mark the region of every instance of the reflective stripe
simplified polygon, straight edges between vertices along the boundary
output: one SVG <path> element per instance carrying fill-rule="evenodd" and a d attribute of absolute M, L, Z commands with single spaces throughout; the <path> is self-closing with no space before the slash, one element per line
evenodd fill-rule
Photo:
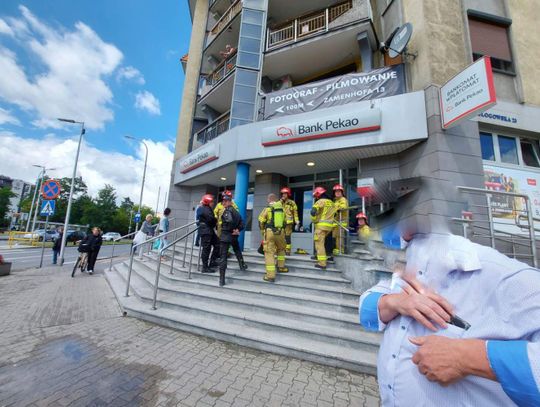
<path fill-rule="evenodd" d="M 325 261 L 327 260 L 327 256 L 319 256 L 318 254 L 317 259 L 317 260 L 321 261 Z"/>
<path fill-rule="evenodd" d="M 323 222 L 319 222 L 315 225 L 319 226 L 323 226 L 334 227 L 334 223 L 332 222 L 333 223 Z"/>
<path fill-rule="evenodd" d="M 266 265 L 266 270 L 269 271 L 274 271 L 276 270 L 276 266 L 274 265 Z"/>
<path fill-rule="evenodd" d="M 278 262 L 280 260 L 285 260 L 286 257 L 282 255 L 278 255 L 277 258 Z"/>

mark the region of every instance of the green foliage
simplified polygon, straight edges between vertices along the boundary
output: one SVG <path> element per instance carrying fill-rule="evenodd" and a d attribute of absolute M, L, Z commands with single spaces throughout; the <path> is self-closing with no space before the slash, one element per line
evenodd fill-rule
<path fill-rule="evenodd" d="M 10 190 L 12 189 L 8 187 L 0 188 L 0 226 L 5 226 L 9 225 L 9 221 L 6 218 L 6 213 L 8 212 L 10 203 L 10 199 L 16 195 Z"/>

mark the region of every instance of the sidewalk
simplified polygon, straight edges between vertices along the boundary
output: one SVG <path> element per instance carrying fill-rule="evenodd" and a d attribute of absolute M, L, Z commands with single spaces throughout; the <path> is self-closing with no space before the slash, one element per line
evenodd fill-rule
<path fill-rule="evenodd" d="M 0 327 L 0 406 L 285 406 L 378 406 L 378 393 L 376 381 L 373 377 L 262 352 L 154 325 L 121 315 L 121 311 L 101 271 L 92 276 L 79 274 L 73 279 L 69 277 L 69 269 L 51 268 L 23 271 L 0 279 Z"/>

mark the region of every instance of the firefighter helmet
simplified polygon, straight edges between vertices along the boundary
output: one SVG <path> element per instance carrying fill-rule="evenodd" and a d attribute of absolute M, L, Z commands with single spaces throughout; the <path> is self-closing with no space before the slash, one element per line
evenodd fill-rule
<path fill-rule="evenodd" d="M 357 219 L 363 218 L 364 219 L 367 221 L 367 217 L 363 212 L 359 212 L 356 216 Z"/>
<path fill-rule="evenodd" d="M 313 196 L 317 198 L 319 198 L 322 194 L 326 193 L 326 189 L 322 187 L 316 187 L 314 191 L 313 192 Z"/>
<path fill-rule="evenodd" d="M 290 188 L 288 187 L 283 187 L 280 192 L 282 194 L 287 193 L 290 198 L 292 196 L 292 192 Z"/>
<path fill-rule="evenodd" d="M 232 191 L 228 190 L 226 190 L 223 192 L 223 196 L 227 196 L 231 198 L 233 197 L 233 195 Z"/>
<path fill-rule="evenodd" d="M 201 204 L 206 205 L 210 205 L 214 200 L 214 199 L 213 195 L 209 194 L 205 194 L 202 198 L 201 200 Z"/>
<path fill-rule="evenodd" d="M 342 185 L 341 184 L 337 184 L 333 186 L 333 191 L 335 191 L 339 190 L 343 192 L 344 192 L 344 189 Z"/>

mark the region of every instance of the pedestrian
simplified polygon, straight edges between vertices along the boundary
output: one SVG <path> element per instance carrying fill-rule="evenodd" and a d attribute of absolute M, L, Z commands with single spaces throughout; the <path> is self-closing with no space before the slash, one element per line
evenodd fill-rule
<path fill-rule="evenodd" d="M 334 197 L 334 205 L 336 206 L 335 223 L 332 233 L 332 237 L 334 242 L 333 255 L 344 254 L 344 239 L 345 235 L 348 231 L 349 221 L 349 204 L 347 199 L 344 194 L 344 189 L 342 185 L 337 184 L 333 187 Z"/>
<path fill-rule="evenodd" d="M 219 240 L 215 232 L 215 228 L 217 224 L 216 218 L 214 216 L 212 208 L 214 201 L 214 197 L 210 194 L 205 194 L 200 201 L 200 207 L 198 208 L 197 223 L 199 227 L 200 242 L 202 247 L 201 251 L 202 273 L 211 273 L 215 272 L 214 267 L 218 266 L 219 250 Z"/>
<path fill-rule="evenodd" d="M 57 230 L 58 234 L 53 243 L 52 252 L 53 250 L 53 255 L 52 264 L 55 265 L 57 264 L 57 259 L 59 254 L 61 250 L 61 244 L 63 236 L 63 229 L 64 228 L 60 227 Z"/>
<path fill-rule="evenodd" d="M 277 196 L 272 193 L 267 196 L 268 206 L 262 210 L 258 218 L 260 230 L 264 230 L 264 247 L 265 265 L 266 273 L 262 280 L 269 282 L 274 282 L 276 275 L 276 258 L 277 260 L 278 272 L 286 274 L 289 270 L 285 267 L 286 239 L 285 229 L 287 224 L 286 219 L 287 216 L 284 207 L 283 200 L 277 200 Z"/>
<path fill-rule="evenodd" d="M 88 255 L 87 271 L 89 274 L 93 274 L 95 263 L 97 259 L 98 254 L 102 244 L 101 229 L 98 227 L 94 227 L 91 233 L 86 236 L 83 239 L 81 243 L 86 244 L 89 250 Z"/>
<path fill-rule="evenodd" d="M 145 218 L 145 220 L 142 224 L 140 229 L 139 230 L 143 235 L 143 241 L 148 239 L 154 236 L 157 225 L 152 225 L 153 215 L 151 214 L 147 214 Z M 139 255 L 138 253 L 139 258 L 142 258 L 144 248 L 148 246 L 150 244 L 144 244 L 146 245 L 141 245 L 139 248 Z"/>
<path fill-rule="evenodd" d="M 359 307 L 361 323 L 366 330 L 385 331 L 378 354 L 378 380 L 382 406 L 402 405 L 407 406 L 417 405 L 438 407 L 453 406 L 540 406 L 540 274 L 540 270 L 506 256 L 491 248 L 473 243 L 467 239 L 444 232 L 404 230 L 401 236 L 406 243 L 406 266 L 390 280 L 382 281 L 361 296 Z"/>
<path fill-rule="evenodd" d="M 214 209 L 214 213 L 215 217 L 217 220 L 217 234 L 218 238 L 220 237 L 221 233 L 221 214 L 222 216 L 224 210 L 223 199 L 226 196 L 230 197 L 231 201 L 232 201 L 232 205 L 236 211 L 238 211 L 238 207 L 234 201 L 232 192 L 228 190 L 225 190 L 222 194 L 222 201 L 217 203 L 217 204 Z"/>
<path fill-rule="evenodd" d="M 285 187 L 280 190 L 281 195 L 281 199 L 286 219 L 285 231 L 286 249 L 286 255 L 291 255 L 292 241 L 292 236 L 293 228 L 299 229 L 300 223 L 298 213 L 298 208 L 294 200 L 292 200 L 292 192 L 289 187 Z"/>
<path fill-rule="evenodd" d="M 238 211 L 232 206 L 232 197 L 224 193 L 222 203 L 224 209 L 218 222 L 221 222 L 220 249 L 220 257 L 219 270 L 220 274 L 219 285 L 224 287 L 225 283 L 225 274 L 227 267 L 227 260 L 229 247 L 232 246 L 234 252 L 237 258 L 241 270 L 247 270 L 247 266 L 244 261 L 242 253 L 239 244 L 238 237 L 244 228 L 244 225 L 241 217 Z"/>
<path fill-rule="evenodd" d="M 333 230 L 336 208 L 333 202 L 326 193 L 326 189 L 322 187 L 316 187 L 313 193 L 314 198 L 316 200 L 311 210 L 311 218 L 315 228 L 314 236 L 314 240 L 317 259 L 317 263 L 315 267 L 326 271 L 327 263 L 327 250 L 325 247 L 325 242 L 327 235 L 331 234 Z"/>
<path fill-rule="evenodd" d="M 169 222 L 169 216 L 171 212 L 171 208 L 165 208 L 164 213 L 163 211 L 163 216 L 160 220 L 158 227 L 158 235 L 164 235 L 169 232 L 170 223 Z M 159 251 L 168 244 L 166 237 L 161 237 L 163 238 L 158 239 L 154 245 L 154 249 Z"/>
<path fill-rule="evenodd" d="M 363 212 L 359 212 L 356 216 L 358 224 L 358 227 L 357 231 L 358 235 L 362 241 L 368 241 L 371 235 L 371 230 L 368 221 L 367 217 Z"/>

